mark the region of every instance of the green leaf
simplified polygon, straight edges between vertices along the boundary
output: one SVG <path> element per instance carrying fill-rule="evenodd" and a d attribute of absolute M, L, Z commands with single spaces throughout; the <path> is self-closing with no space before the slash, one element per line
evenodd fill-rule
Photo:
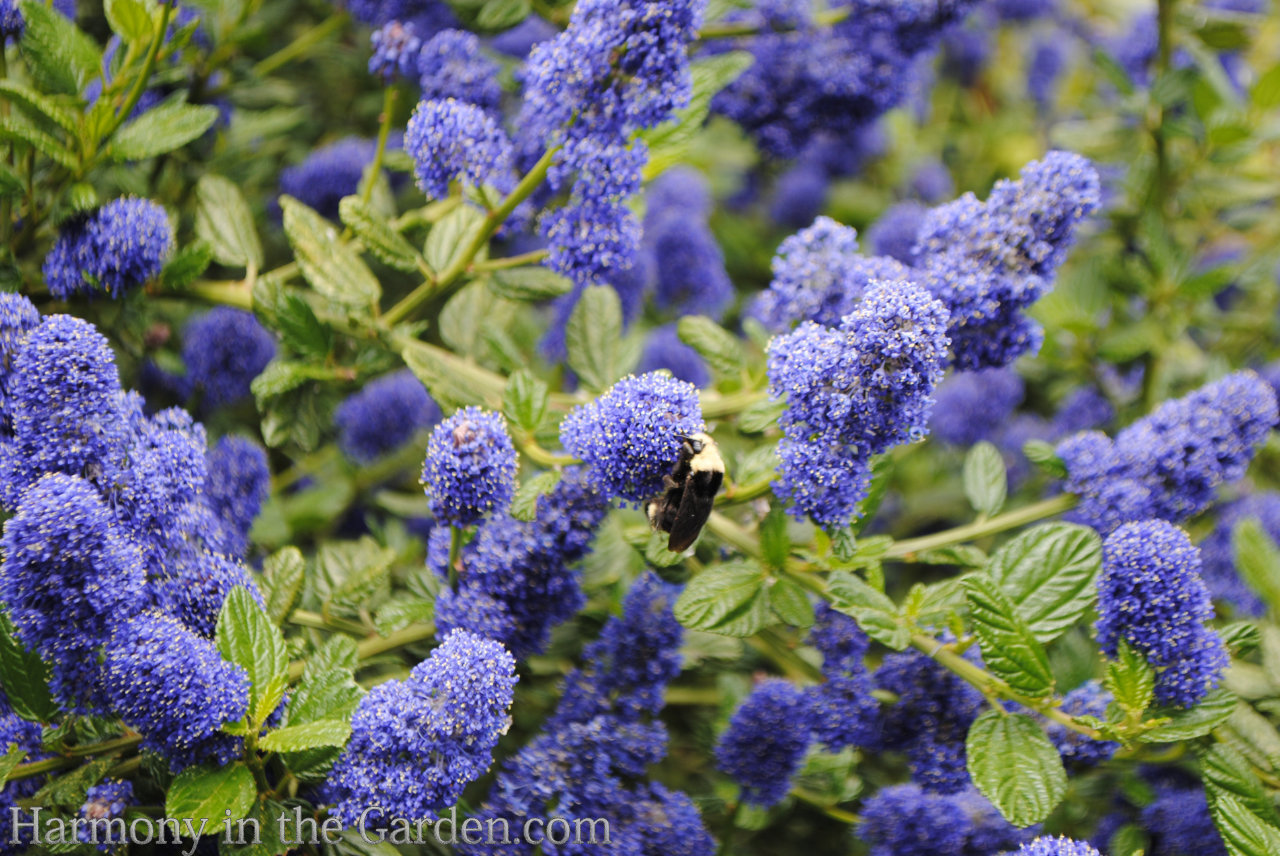
<path fill-rule="evenodd" d="M 553 490 L 560 480 L 560 474 L 555 471 L 545 471 L 522 481 L 512 500 L 509 513 L 517 520 L 530 521 L 535 518 L 538 499 Z"/>
<path fill-rule="evenodd" d="M 36 805 L 46 805 L 74 806 L 83 804 L 88 789 L 103 779 L 108 771 L 116 762 L 110 758 L 102 758 L 83 762 L 81 766 L 50 780 L 31 798 Z"/>
<path fill-rule="evenodd" d="M 1067 778 L 1059 753 L 1037 723 L 1029 716 L 990 710 L 978 717 L 970 728 L 966 744 L 968 770 L 975 785 L 1011 824 L 1022 828 L 1043 821 L 1058 804 L 1066 792 Z"/>
<path fill-rule="evenodd" d="M 13 115 L 8 117 L 0 117 L 0 142 L 12 142 L 29 146 L 62 166 L 72 169 L 76 164 L 76 157 L 65 145 L 56 138 L 35 126 L 22 117 Z"/>
<path fill-rule="evenodd" d="M 1199 768 L 1207 792 L 1229 795 L 1237 799 L 1252 813 L 1273 824 L 1280 820 L 1266 790 L 1254 772 L 1247 758 L 1237 750 L 1223 743 L 1214 742 L 1201 754 Z"/>
<path fill-rule="evenodd" d="M 1064 523 L 1049 523 L 1029 529 L 1002 546 L 992 557 L 989 569 L 992 576 L 1009 598 L 1018 614 L 1042 643 L 1048 643 L 1079 621 L 1096 597 L 1096 579 L 1101 567 L 1101 539 L 1088 527 Z"/>
<path fill-rule="evenodd" d="M 234 822 L 246 817 L 253 807 L 257 795 L 253 775 L 242 761 L 220 768 L 193 767 L 185 770 L 177 776 L 169 787 L 165 802 L 165 816 L 176 818 L 191 818 L 198 829 L 201 818 L 210 821 L 205 834 L 220 832 L 226 822 Z"/>
<path fill-rule="evenodd" d="M 298 361 L 283 361 L 278 359 L 271 362 L 251 383 L 251 390 L 258 402 L 260 409 L 265 409 L 270 399 L 280 396 L 312 381 L 333 379 L 338 376 L 332 368 Z"/>
<path fill-rule="evenodd" d="M 680 564 L 684 559 L 684 554 L 670 551 L 667 546 L 669 542 L 669 535 L 658 531 L 643 530 L 634 534 L 627 534 L 626 538 L 628 543 L 643 555 L 645 563 L 654 568 L 667 568 Z"/>
<path fill-rule="evenodd" d="M 1231 856 L 1272 856 L 1280 851 L 1280 830 L 1257 817 L 1242 803 L 1232 795 L 1211 788 L 1208 793 L 1211 811 L 1216 826 Z"/>
<path fill-rule="evenodd" d="M 1188 740 L 1206 735 L 1226 721 L 1235 710 L 1237 698 L 1225 689 L 1218 689 L 1211 692 L 1198 704 L 1189 710 L 1159 709 L 1152 711 L 1153 716 L 1170 718 L 1168 722 L 1140 735 L 1140 742 L 1153 743 L 1171 743 Z"/>
<path fill-rule="evenodd" d="M 271 732 L 262 738 L 259 744 L 263 750 L 273 752 L 299 751 L 323 747 L 340 747 L 345 744 L 351 733 L 350 723 L 344 719 L 326 719 L 282 728 Z"/>
<path fill-rule="evenodd" d="M 22 178 L 7 164 L 0 162 L 0 198 L 21 198 L 25 191 L 25 184 Z"/>
<path fill-rule="evenodd" d="M 1254 107 L 1261 111 L 1270 111 L 1280 106 L 1280 64 L 1271 67 L 1259 77 L 1250 94 L 1250 99 Z"/>
<path fill-rule="evenodd" d="M 305 572 L 305 561 L 300 551 L 296 547 L 291 546 L 281 549 L 264 560 L 260 587 L 266 607 L 267 615 L 273 624 L 280 625 L 291 613 L 301 591 Z"/>
<path fill-rule="evenodd" d="M 17 715 L 24 719 L 35 722 L 50 722 L 59 711 L 53 700 L 48 686 L 49 668 L 36 653 L 26 650 L 18 640 L 13 626 L 8 616 L 0 612 L 0 684 L 8 698 L 10 706 Z"/>
<path fill-rule="evenodd" d="M 424 252 L 428 264 L 434 272 L 444 271 L 483 225 L 484 216 L 473 207 L 468 205 L 461 205 L 454 208 L 433 226 L 427 236 Z"/>
<path fill-rule="evenodd" d="M 686 628 L 739 637 L 751 636 L 770 623 L 768 595 L 765 588 L 765 576 L 760 567 L 740 562 L 732 562 L 708 568 L 691 579 L 674 606 L 674 616 Z"/>
<path fill-rule="evenodd" d="M 448 299 L 440 313 L 438 327 L 440 334 L 446 345 L 456 353 L 466 356 L 475 356 L 485 331 L 495 326 L 501 327 L 500 314 L 505 308 L 479 280 L 467 284 Z"/>
<path fill-rule="evenodd" d="M 1023 445 L 1022 452 L 1027 460 L 1051 477 L 1058 479 L 1064 479 L 1068 475 L 1065 464 L 1056 453 L 1056 445 L 1042 440 L 1029 440 Z"/>
<path fill-rule="evenodd" d="M 1232 543 L 1236 566 L 1243 578 L 1263 599 L 1273 611 L 1280 611 L 1280 551 L 1256 518 L 1250 517 L 1238 523 L 1232 533 Z"/>
<path fill-rule="evenodd" d="M 244 668 L 251 682 L 250 709 L 254 722 L 262 722 L 278 705 L 287 683 L 289 662 L 285 643 L 279 628 L 274 625 L 246 588 L 236 586 L 226 597 L 216 625 L 216 639 L 218 650 L 225 659 Z"/>
<path fill-rule="evenodd" d="M 161 281 L 165 289 L 174 290 L 182 290 L 192 283 L 207 270 L 213 259 L 212 249 L 206 241 L 198 240 L 178 250 L 164 266 L 161 276 Z"/>
<path fill-rule="evenodd" d="M 485 30 L 503 30 L 514 26 L 524 20 L 530 13 L 532 6 L 531 0 L 488 0 L 480 9 L 476 18 L 476 25 Z"/>
<path fill-rule="evenodd" d="M 1003 458 L 994 445 L 985 440 L 972 447 L 966 456 L 963 467 L 963 487 L 971 506 L 980 514 L 989 516 L 998 512 L 1005 502 L 1007 491 L 1007 479 Z"/>
<path fill-rule="evenodd" d="M 1051 694 L 1054 682 L 1047 654 L 1025 623 L 1016 613 L 1012 604 L 988 575 L 977 573 L 965 577 L 963 585 L 975 629 L 981 641 L 982 655 L 987 667 L 1016 690 L 1028 696 L 1039 697 Z"/>
<path fill-rule="evenodd" d="M 786 577 L 775 578 L 769 590 L 769 603 L 772 610 L 782 621 L 791 626 L 804 628 L 812 626 L 815 621 L 814 608 L 804 588 L 798 582 Z"/>
<path fill-rule="evenodd" d="M 431 622 L 434 618 L 435 606 L 434 600 L 401 594 L 380 608 L 375 618 L 375 626 L 380 634 L 387 635 L 414 624 Z"/>
<path fill-rule="evenodd" d="M 900 613 L 892 600 L 854 575 L 845 571 L 835 571 L 828 578 L 828 594 L 835 609 L 854 618 L 868 636 L 895 650 L 904 650 L 910 642 L 910 633 L 900 620 Z"/>
<path fill-rule="evenodd" d="M 195 226 L 196 234 L 209 244 L 218 263 L 227 266 L 244 268 L 251 264 L 256 268 L 262 268 L 263 252 L 250 208 L 236 184 L 221 176 L 207 173 L 199 179 L 196 188 L 196 203 Z"/>
<path fill-rule="evenodd" d="M 947 579 L 925 586 L 917 583 L 904 600 L 904 613 L 919 625 L 941 625 L 948 621 L 951 615 L 961 613 L 966 605 L 964 582 L 968 575 Z"/>
<path fill-rule="evenodd" d="M 367 309 L 377 303 L 381 295 L 381 289 L 377 279 L 354 251 L 342 241 L 336 228 L 313 210 L 292 197 L 285 195 L 280 198 L 284 228 L 304 278 L 316 291 L 336 304 Z"/>
<path fill-rule="evenodd" d="M 8 777 L 18 765 L 22 763 L 27 754 L 25 750 L 20 749 L 16 747 L 8 750 L 0 759 L 0 786 L 6 782 Z M 1 750 L 6 747 L 0 747 Z"/>
<path fill-rule="evenodd" d="M 111 152 L 116 161 L 138 161 L 173 151 L 202 136 L 219 118 L 218 108 L 212 105 L 191 105 L 178 100 L 169 100 L 147 111 L 118 130 L 111 140 Z"/>
<path fill-rule="evenodd" d="M 330 353 L 333 346 L 333 330 L 319 319 L 308 301 L 292 291 L 283 293 L 274 313 L 275 327 L 279 330 L 284 343 L 298 354 L 324 360 Z"/>
<path fill-rule="evenodd" d="M 1134 824 L 1126 824 L 1117 829 L 1106 844 L 1106 853 L 1110 856 L 1143 856 L 1149 848 L 1149 839 L 1142 828 Z"/>
<path fill-rule="evenodd" d="M 1154 697 L 1155 673 L 1142 656 L 1122 640 L 1119 645 L 1116 659 L 1108 664 L 1104 685 L 1119 705 L 1127 712 L 1136 714 L 1146 710 L 1150 705 Z"/>
<path fill-rule="evenodd" d="M 503 398 L 503 412 L 508 421 L 518 430 L 532 435 L 541 424 L 546 412 L 549 398 L 548 385 L 526 368 L 521 368 L 511 374 L 505 388 Z"/>
<path fill-rule="evenodd" d="M 0 97 L 5 98 L 33 119 L 54 122 L 68 132 L 76 132 L 78 125 L 77 117 L 73 112 L 65 108 L 56 101 L 19 81 L 8 78 L 0 79 Z"/>
<path fill-rule="evenodd" d="M 340 201 L 339 210 L 341 221 L 349 227 L 368 252 L 388 266 L 409 273 L 419 270 L 420 257 L 418 252 L 382 215 L 375 211 L 358 196 L 347 196 Z"/>
<path fill-rule="evenodd" d="M 111 30 L 118 35 L 127 44 L 151 39 L 156 30 L 156 26 L 147 4 L 141 0 L 104 0 L 104 12 Z"/>
<path fill-rule="evenodd" d="M 584 289 L 567 323 L 566 332 L 567 361 L 585 386 L 593 390 L 603 390 L 618 378 L 620 370 L 620 347 L 622 336 L 622 315 L 620 301 L 616 292 L 610 286 L 588 286 Z"/>
<path fill-rule="evenodd" d="M 447 409 L 485 403 L 485 391 L 474 384 L 470 383 L 456 371 L 453 355 L 443 349 L 432 348 L 416 342 L 409 342 L 401 352 L 406 364 L 440 406 Z"/>
<path fill-rule="evenodd" d="M 354 682 L 353 673 L 359 662 L 357 645 L 349 636 L 336 635 L 331 637 L 308 659 L 306 667 L 288 706 L 284 725 L 291 726 L 328 719 L 349 719 L 364 691 Z"/>
<path fill-rule="evenodd" d="M 1224 644 L 1232 653 L 1237 655 L 1258 648 L 1262 642 L 1262 636 L 1258 626 L 1252 621 L 1243 620 L 1232 622 L 1216 629 L 1222 639 Z"/>
<path fill-rule="evenodd" d="M 384 596 L 389 590 L 391 566 L 395 558 L 395 551 L 379 544 L 367 536 L 356 541 L 333 541 L 323 544 L 317 554 L 316 563 L 317 587 L 327 610 L 338 609 L 353 613 L 371 606 L 376 599 Z"/>
<path fill-rule="evenodd" d="M 990 558 L 984 551 L 972 545 L 962 544 L 947 546 L 918 552 L 913 556 L 916 563 L 942 565 L 954 565 L 965 568 L 976 569 L 983 569 L 989 564 Z"/>
<path fill-rule="evenodd" d="M 791 543 L 788 531 L 788 519 L 781 503 L 775 503 L 761 521 L 758 528 L 762 557 L 767 567 L 778 571 L 784 567 L 791 550 Z"/>
<path fill-rule="evenodd" d="M 21 43 L 23 56 L 37 85 L 42 91 L 79 96 L 89 81 L 101 75 L 102 55 L 94 40 L 75 26 L 73 22 L 57 12 L 43 0 L 20 0 L 21 13 L 25 22 L 25 31 Z"/>
<path fill-rule="evenodd" d="M 740 341 L 709 317 L 698 315 L 691 315 L 680 318 L 677 325 L 677 333 L 680 340 L 697 351 L 718 374 L 732 376 L 740 373 L 742 366 L 742 350 Z"/>
<path fill-rule="evenodd" d="M 528 266 L 494 271 L 488 276 L 488 287 L 497 296 L 511 300 L 525 302 L 534 302 L 552 299 L 565 294 L 572 290 L 572 284 L 568 279 L 549 269 L 541 266 Z"/>
<path fill-rule="evenodd" d="M 749 405 L 738 414 L 737 423 L 739 430 L 748 433 L 759 433 L 776 426 L 786 406 L 785 401 L 769 399 L 763 399 Z"/>

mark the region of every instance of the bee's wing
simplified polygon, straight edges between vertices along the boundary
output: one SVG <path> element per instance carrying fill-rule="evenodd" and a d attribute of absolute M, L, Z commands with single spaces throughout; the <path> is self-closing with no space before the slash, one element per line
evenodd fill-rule
<path fill-rule="evenodd" d="M 676 515 L 669 531 L 668 549 L 673 552 L 682 552 L 694 543 L 713 509 L 715 493 L 704 489 L 696 489 L 693 484 L 685 485 Z"/>

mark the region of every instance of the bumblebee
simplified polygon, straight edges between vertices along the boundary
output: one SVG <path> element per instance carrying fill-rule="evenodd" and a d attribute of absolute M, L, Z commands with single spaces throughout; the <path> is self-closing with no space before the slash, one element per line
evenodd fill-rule
<path fill-rule="evenodd" d="M 716 443 L 708 434 L 699 432 L 684 439 L 679 457 L 670 474 L 664 477 L 664 492 L 646 503 L 646 513 L 653 530 L 669 533 L 668 549 L 673 552 L 683 552 L 696 541 L 714 506 L 714 499 L 722 484 L 725 468 Z"/>

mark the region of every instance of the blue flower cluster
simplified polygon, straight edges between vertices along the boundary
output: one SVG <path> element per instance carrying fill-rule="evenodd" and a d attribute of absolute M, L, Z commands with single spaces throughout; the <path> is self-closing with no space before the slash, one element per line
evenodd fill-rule
<path fill-rule="evenodd" d="M 499 643 L 454 630 L 404 681 L 390 680 L 375 687 L 360 701 L 352 719 L 352 736 L 334 766 L 327 785 L 333 816 L 352 826 L 368 806 L 384 806 L 385 816 L 371 818 L 374 823 L 389 823 L 394 818 L 412 822 L 435 818 L 438 812 L 457 803 L 465 786 L 487 772 L 499 737 L 508 730 L 516 676 L 514 659 Z"/>
<path fill-rule="evenodd" d="M 1012 368 L 1005 367 L 973 372 L 961 372 L 951 375 L 938 387 L 929 425 L 931 434 L 946 443 L 967 448 L 980 441 L 996 441 L 1024 397 L 1025 391 L 1022 379 Z"/>
<path fill-rule="evenodd" d="M 657 307 L 677 315 L 700 314 L 720 318 L 733 299 L 734 289 L 725 268 L 724 256 L 708 225 L 711 208 L 711 194 L 705 178 L 697 171 L 686 167 L 668 170 L 650 185 L 647 194 L 648 207 L 643 222 L 642 251 L 651 258 L 654 272 L 654 302 Z"/>
<path fill-rule="evenodd" d="M 440 408 L 413 374 L 406 369 L 376 379 L 341 403 L 334 413 L 334 422 L 338 432 L 338 444 L 345 455 L 356 463 L 368 464 L 408 443 L 414 436 L 436 425 L 442 419 Z"/>
<path fill-rule="evenodd" d="M 118 527 L 111 511 L 91 484 L 76 476 L 50 472 L 25 491 L 16 514 L 4 525 L 3 544 L 4 561 L 0 566 L 0 597 L 14 622 L 20 641 L 54 666 L 53 689 L 58 698 L 80 701 L 92 687 L 96 653 L 117 622 L 139 609 L 142 603 L 145 575 L 140 552 Z"/>
<path fill-rule="evenodd" d="M 12 810 L 20 800 L 31 797 L 43 785 L 44 776 L 35 776 L 30 778 L 10 781 L 0 786 L 0 856 L 16 856 L 27 851 L 26 844 L 32 840 L 29 829 L 24 827 L 15 841 Z M 40 724 L 22 719 L 11 708 L 7 697 L 0 689 L 0 748 L 8 749 L 15 748 L 26 752 L 25 761 L 38 761 L 50 756 L 42 747 L 42 729 Z"/>
<path fill-rule="evenodd" d="M 221 659 L 213 643 L 191 631 L 177 619 L 154 611 L 145 611 L 116 624 L 106 647 L 101 682 L 109 709 L 144 736 L 143 746 L 165 755 L 173 772 L 208 760 L 223 766 L 241 754 L 241 739 L 221 732 L 222 724 L 240 721 L 248 711 L 249 678 L 242 668 Z"/>
<path fill-rule="evenodd" d="M 1143 809 L 1141 815 L 1142 827 L 1151 834 L 1152 845 L 1149 853 L 1153 856 L 1181 856 L 1186 853 L 1207 856 L 1227 856 L 1228 850 L 1213 820 L 1203 787 L 1188 787 L 1166 786 L 1158 790 L 1154 801 Z"/>
<path fill-rule="evenodd" d="M 724 256 L 708 225 L 713 200 L 706 177 L 690 167 L 673 167 L 654 180 L 646 189 L 647 207 L 638 249 L 627 263 L 600 267 L 596 280 L 611 286 L 620 298 L 624 324 L 629 324 L 640 313 L 646 294 L 652 293 L 656 309 L 667 315 L 703 314 L 720 319 L 733 300 L 734 290 L 725 268 Z M 585 288 L 593 287 L 585 277 L 576 281 L 571 292 L 555 300 L 553 320 L 542 343 L 543 352 L 552 360 L 561 361 L 565 358 L 564 329 Z M 645 362 L 641 372 L 663 367 Z M 703 385 L 674 371 L 678 378 Z"/>
<path fill-rule="evenodd" d="M 1045 836 L 1023 845 L 1017 852 L 1016 856 L 1102 856 L 1097 850 L 1086 842 L 1074 840 L 1063 837 L 1053 837 Z M 1209 851 L 1195 850 L 1189 850 L 1184 852 L 1206 853 Z"/>
<path fill-rule="evenodd" d="M 933 49 L 944 30 L 975 5 L 971 0 L 948 0 L 936 3 L 898 3 L 885 0 L 854 0 L 848 18 L 831 27 L 818 27 L 813 20 L 815 5 L 805 0 L 769 0 L 750 11 L 733 14 L 732 20 L 759 26 L 762 32 L 740 45 L 751 51 L 756 62 L 740 77 L 712 100 L 713 110 L 737 121 L 765 152 L 777 158 L 793 158 L 819 133 L 850 137 L 903 100 L 908 93 L 908 68 L 916 57 Z"/>
<path fill-rule="evenodd" d="M 968 785 L 965 743 L 970 726 L 983 707 L 983 696 L 964 680 L 939 665 L 926 654 L 916 651 L 888 654 L 873 676 L 874 686 L 898 695 L 898 701 L 882 710 L 881 746 L 886 749 L 905 753 L 911 764 L 913 780 L 925 789 L 945 793 L 955 793 Z M 976 659 L 976 649 L 970 648 L 965 655 Z"/>
<path fill-rule="evenodd" d="M 346 0 L 346 5 L 353 17 L 357 20 L 375 27 L 380 27 L 392 21 L 411 23 L 419 35 L 425 38 L 444 28 L 456 25 L 456 19 L 447 3 L 442 0 Z"/>
<path fill-rule="evenodd" d="M 57 314 L 44 319 L 20 340 L 3 342 L 11 369 L 0 379 L 12 434 L 1 438 L 0 496 L 12 515 L 4 526 L 0 600 L 13 618 L 20 640 L 51 664 L 53 693 L 68 710 L 121 716 L 144 735 L 148 747 L 163 752 L 175 769 L 208 758 L 224 757 L 232 748 L 216 734 L 223 721 L 242 717 L 246 703 L 243 672 L 220 660 L 208 639 L 227 591 L 241 585 L 259 597 L 241 558 L 269 477 L 264 454 L 246 440 L 228 440 L 207 451 L 204 430 L 182 409 L 145 416 L 139 395 L 122 392 L 110 348 L 90 323 Z"/>
<path fill-rule="evenodd" d="M 857 254 L 858 245 L 856 231 L 827 217 L 819 217 L 811 226 L 784 240 L 772 262 L 773 278 L 768 289 L 761 293 L 751 308 L 751 314 L 773 332 L 786 332 L 798 321 L 812 321 L 834 328 L 855 309 L 873 283 L 887 281 L 898 282 L 913 279 L 906 267 L 891 258 L 861 256 Z"/>
<path fill-rule="evenodd" d="M 90 324 L 68 316 L 56 315 L 46 319 L 28 333 L 21 348 L 10 358 L 11 370 L 4 379 L 6 404 L 13 437 L 3 448 L 6 463 L 0 483 L 0 494 L 6 507 L 15 508 L 22 492 L 44 473 L 57 472 L 84 476 L 99 487 L 112 485 L 124 465 L 128 427 L 120 415 L 121 388 L 108 342 Z"/>
<path fill-rule="evenodd" d="M 11 39 L 20 39 L 25 31 L 25 22 L 16 0 L 0 0 L 0 47 Z"/>
<path fill-rule="evenodd" d="M 450 526 L 469 526 L 492 514 L 505 511 L 513 497 L 517 458 L 503 415 L 472 406 L 462 409 L 436 426 L 428 442 L 422 480 L 435 520 Z"/>
<path fill-rule="evenodd" d="M 1091 739 L 1055 721 L 1049 720 L 1044 723 L 1045 730 L 1066 765 L 1075 769 L 1091 767 L 1111 758 L 1120 745 L 1116 742 Z M 1089 680 L 1064 695 L 1061 711 L 1072 716 L 1091 716 L 1106 722 L 1107 707 L 1112 701 L 1112 697 L 1097 680 Z"/>
<path fill-rule="evenodd" d="M 833 609 L 825 601 L 819 604 L 815 623 L 810 633 L 810 641 L 823 656 L 823 682 L 805 690 L 811 709 L 814 738 L 834 752 L 851 746 L 868 747 L 876 745 L 879 738 L 879 704 L 871 694 L 871 679 L 863 661 L 869 646 L 869 639 L 853 619 Z"/>
<path fill-rule="evenodd" d="M 737 781 L 742 789 L 741 800 L 746 803 L 763 807 L 773 806 L 784 798 L 811 742 L 811 709 L 805 692 L 784 679 L 770 678 L 758 683 L 732 717 L 716 748 L 717 767 Z"/>
<path fill-rule="evenodd" d="M 12 421 L 8 409 L 5 379 L 10 376 L 15 358 L 28 332 L 40 325 L 39 311 L 26 298 L 10 293 L 0 293 L 0 445 L 13 437 Z M 0 492 L 0 500 L 4 494 Z"/>
<path fill-rule="evenodd" d="M 878 256 L 884 256 L 909 266 L 914 265 L 917 260 L 915 250 L 920 228 L 928 209 L 924 204 L 913 200 L 906 200 L 895 204 L 886 209 L 868 230 L 865 237 L 871 252 Z"/>
<path fill-rule="evenodd" d="M 601 636 L 583 649 L 583 667 L 574 670 L 567 676 L 565 689 L 549 728 L 576 722 L 586 722 L 598 716 L 613 713 L 627 720 L 641 720 L 645 714 L 656 715 L 663 707 L 665 687 L 681 672 L 680 646 L 684 633 L 670 610 L 681 590 L 676 586 L 665 583 L 652 574 L 646 574 L 636 581 L 626 597 L 621 617 L 608 621 Z"/>
<path fill-rule="evenodd" d="M 252 441 L 242 437 L 229 435 L 221 438 L 206 455 L 207 478 L 205 484 L 206 501 L 220 525 L 219 542 L 228 554 L 239 556 L 247 552 L 249 531 L 269 492 L 270 471 L 265 451 Z"/>
<path fill-rule="evenodd" d="M 475 189 L 490 183 L 504 192 L 510 189 L 512 177 L 512 151 L 510 141 L 496 120 L 479 106 L 452 98 L 421 101 L 410 118 L 405 137 L 405 148 L 414 160 L 414 172 L 418 185 L 431 199 L 442 199 L 448 196 L 450 182 L 460 178 Z"/>
<path fill-rule="evenodd" d="M 438 33 L 422 45 L 416 59 L 416 73 L 421 87 L 423 100 L 435 100 L 451 98 L 474 105 L 496 117 L 499 111 L 502 92 L 497 79 L 499 68 L 497 64 L 482 53 L 479 39 L 473 34 L 465 31 L 450 29 Z"/>
<path fill-rule="evenodd" d="M 124 846 L 127 842 L 125 837 L 114 834 L 119 831 L 119 824 L 114 831 L 110 822 L 123 817 L 125 809 L 135 804 L 133 784 L 127 780 L 108 780 L 89 788 L 79 812 L 80 819 L 86 823 L 79 828 L 78 837 L 82 843 L 95 843 L 100 852 L 111 852 Z"/>
<path fill-rule="evenodd" d="M 499 640 L 520 660 L 546 649 L 551 628 L 573 616 L 585 601 L 572 565 L 589 552 L 590 542 L 609 508 L 609 497 L 598 490 L 590 473 L 583 467 L 567 467 L 555 489 L 537 500 L 535 518 L 524 522 L 499 513 L 484 522 L 474 540 L 462 550 L 463 569 L 457 593 L 444 588 L 437 597 L 435 619 L 439 633 L 460 627 L 482 637 Z M 440 526 L 432 532 L 430 564 L 442 576 L 446 575 L 449 533 Z"/>
<path fill-rule="evenodd" d="M 198 396 L 202 409 L 209 410 L 235 403 L 250 396 L 250 384 L 276 355 L 275 339 L 250 312 L 229 307 L 218 307 L 190 321 L 185 330 L 183 356 L 187 371 L 186 384 L 191 394 Z"/>
<path fill-rule="evenodd" d="M 984 203 L 969 194 L 930 211 L 921 225 L 916 250 L 924 284 L 948 307 L 954 366 L 967 370 L 1006 365 L 1022 354 L 1038 349 L 1043 332 L 1021 312 L 1045 294 L 1075 237 L 1076 227 L 1100 203 L 1100 179 L 1087 159 L 1069 152 L 1051 151 L 1043 160 L 1027 163 L 1017 181 L 998 181 Z"/>
<path fill-rule="evenodd" d="M 369 62 L 369 72 L 381 78 L 388 84 L 401 77 L 412 77 L 417 70 L 418 62 L 418 54 L 422 46 L 422 40 L 417 37 L 414 25 L 393 20 L 388 22 L 374 32 L 371 37 L 371 45 L 373 52 Z"/>
<path fill-rule="evenodd" d="M 560 424 L 560 438 L 564 449 L 590 466 L 590 474 L 602 492 L 609 496 L 639 503 L 661 493 L 663 480 L 677 460 L 683 439 L 704 429 L 697 389 L 693 385 L 660 373 L 651 373 L 623 378 L 596 399 L 571 411 Z"/>
<path fill-rule="evenodd" d="M 1253 455 L 1278 421 L 1276 397 L 1270 387 L 1253 372 L 1237 372 L 1183 397 L 1166 401 L 1152 413 L 1121 431 L 1113 441 L 1100 431 L 1084 432 L 1067 438 L 1056 448 L 1068 471 L 1067 489 L 1082 499 L 1070 518 L 1107 533 L 1126 522 L 1154 518 L 1180 522 L 1210 506 L 1220 485 L 1241 479 Z"/>
<path fill-rule="evenodd" d="M 954 794 L 934 793 L 915 784 L 903 784 L 883 788 L 864 803 L 858 835 L 870 844 L 870 856 L 989 856 L 1027 844 L 1035 834 L 1034 829 L 1018 829 L 1003 819 L 989 801 L 971 786 Z"/>
<path fill-rule="evenodd" d="M 1250 494 L 1221 508 L 1215 527 L 1200 544 L 1202 564 L 1202 577 L 1213 599 L 1230 605 L 1239 616 L 1259 617 L 1265 614 L 1266 606 L 1258 596 L 1241 578 L 1236 568 L 1232 538 L 1236 527 L 1246 519 L 1255 518 L 1271 539 L 1280 543 L 1280 494 L 1273 492 Z"/>
<path fill-rule="evenodd" d="M 124 196 L 90 213 L 71 220 L 62 230 L 44 262 L 43 273 L 51 294 L 64 301 L 77 294 L 90 295 L 104 293 L 115 299 L 157 277 L 173 249 L 174 239 L 167 215 L 161 206 L 149 200 Z"/>
<path fill-rule="evenodd" d="M 609 619 L 599 639 L 584 651 L 584 667 L 568 675 L 566 692 L 543 732 L 524 747 L 503 767 L 479 815 L 482 821 L 502 819 L 516 829 L 522 818 L 552 813 L 570 820 L 598 817 L 610 818 L 610 849 L 633 856 L 666 853 L 711 856 L 716 848 L 690 798 L 647 780 L 646 767 L 665 757 L 667 737 L 663 725 L 651 717 L 661 708 L 667 683 L 679 673 L 681 631 L 670 610 L 679 591 L 648 573 L 635 583 L 624 601 L 622 616 Z M 532 843 L 463 846 L 462 851 L 473 856 L 535 853 Z M 555 852 L 579 852 L 567 848 Z"/>
<path fill-rule="evenodd" d="M 640 187 L 640 171 L 648 155 L 642 143 L 630 141 L 635 131 L 656 126 L 689 101 L 691 86 L 687 48 L 699 27 L 705 0 L 591 0 L 577 4 L 566 31 L 533 47 L 523 68 L 524 100 L 517 124 L 528 148 L 520 156 L 528 164 L 550 146 L 563 145 L 547 178 L 552 191 L 570 191 L 566 204 L 543 215 L 540 231 L 552 244 L 548 264 L 581 285 L 601 279 L 611 271 L 629 269 L 634 263 L 640 232 L 625 202 Z"/>
<path fill-rule="evenodd" d="M 791 502 L 795 516 L 808 516 L 821 526 L 839 529 L 857 516 L 857 505 L 868 491 L 871 457 L 923 436 L 934 389 L 943 375 L 948 344 L 946 309 L 921 288 L 907 281 L 873 283 L 855 310 L 835 330 L 810 321 L 770 342 L 768 368 L 771 397 L 787 402 L 780 424 L 785 435 L 778 449 L 782 462 L 774 493 Z"/>
<path fill-rule="evenodd" d="M 1192 707 L 1218 684 L 1228 663 L 1227 651 L 1217 633 L 1205 625 L 1214 615 L 1209 593 L 1199 575 L 1200 555 L 1182 530 L 1164 520 L 1151 520 L 1119 526 L 1104 542 L 1103 572 L 1098 584 L 1098 642 L 1108 656 L 1115 657 L 1122 640 L 1147 659 L 1156 672 L 1155 697 L 1159 703 L 1184 708 Z"/>

